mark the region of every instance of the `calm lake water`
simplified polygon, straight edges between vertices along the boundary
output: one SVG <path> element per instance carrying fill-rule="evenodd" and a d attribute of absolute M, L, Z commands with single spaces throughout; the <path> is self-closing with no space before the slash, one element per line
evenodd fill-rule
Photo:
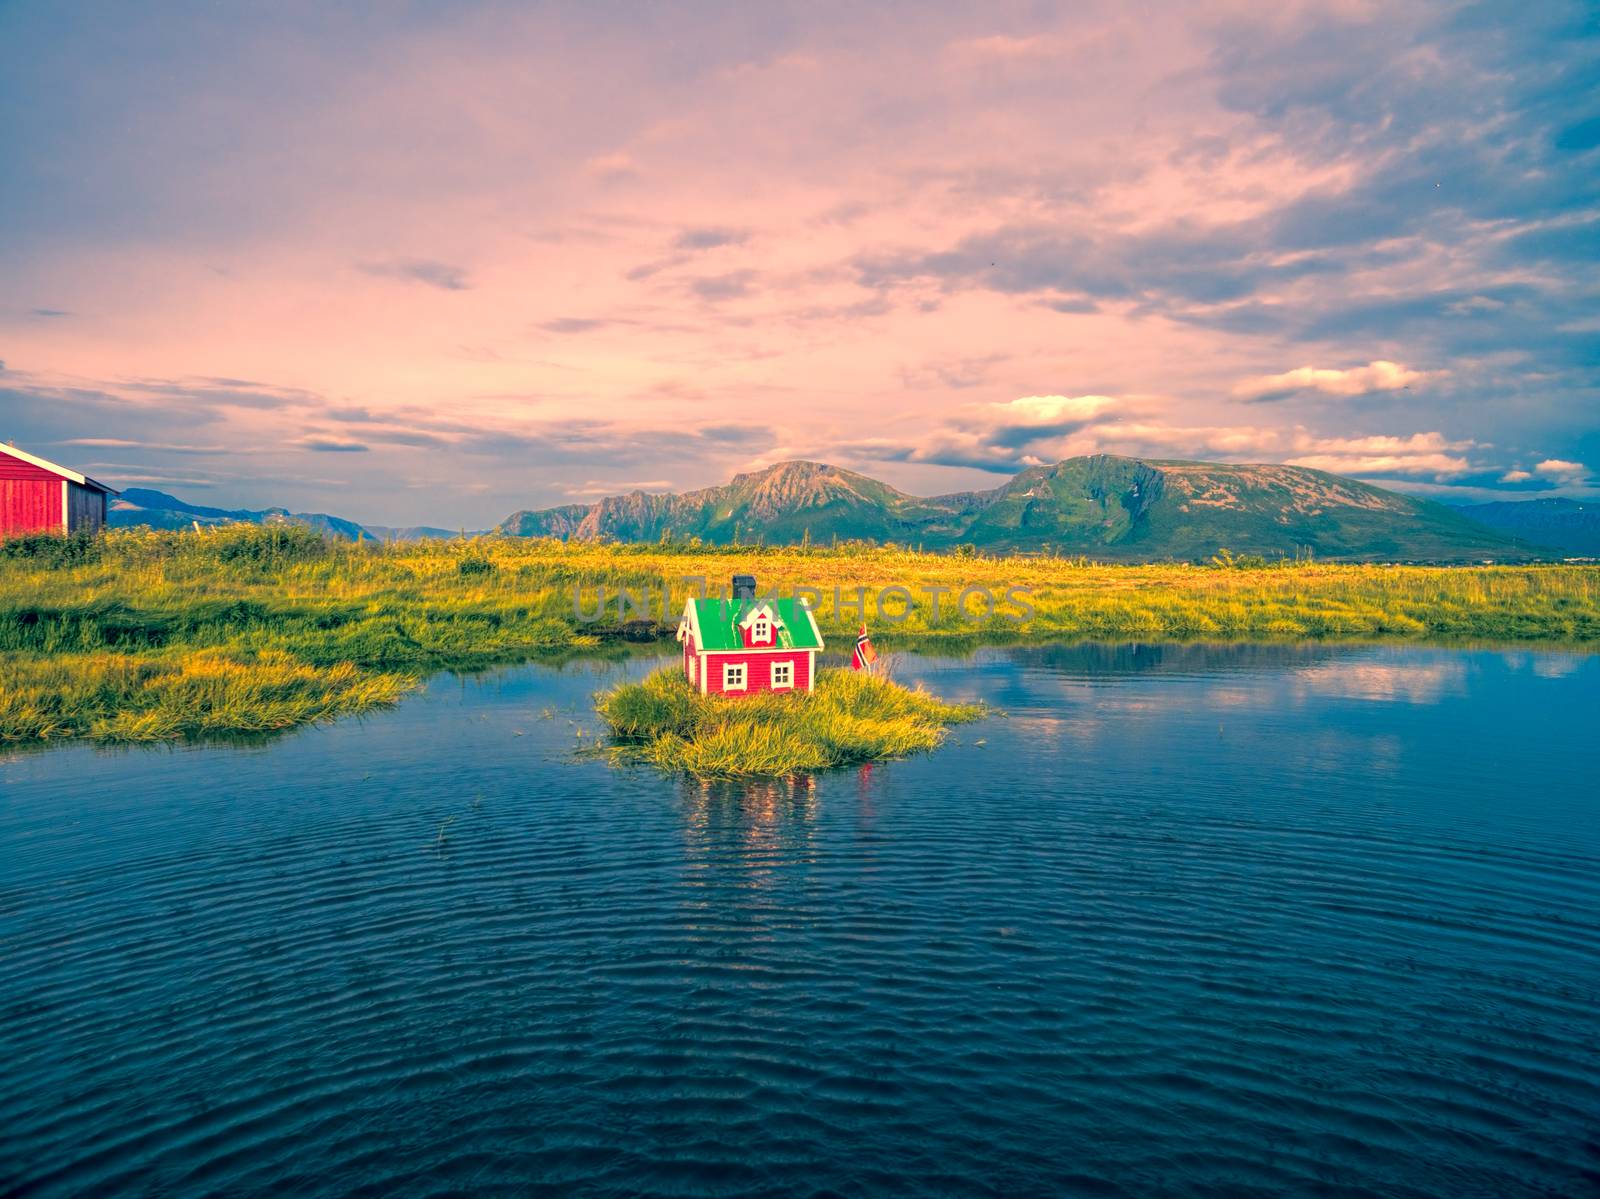
<path fill-rule="evenodd" d="M 574 757 L 595 688 L 648 670 L 651 661 L 521 668 L 467 680 L 444 677 L 395 711 L 249 747 L 110 752 L 81 747 L 0 758 L 0 1193 L 950 1194 L 1519 1196 L 1596 1194 L 1600 1180 L 1600 656 L 1378 647 L 1077 647 L 899 661 L 898 676 L 1004 709 L 931 757 L 774 786 L 702 786 Z"/>

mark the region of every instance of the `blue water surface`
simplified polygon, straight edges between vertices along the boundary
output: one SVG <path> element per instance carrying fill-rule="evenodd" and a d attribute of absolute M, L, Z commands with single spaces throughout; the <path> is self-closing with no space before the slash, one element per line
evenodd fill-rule
<path fill-rule="evenodd" d="M 899 678 L 999 709 L 930 757 L 772 784 L 697 784 L 575 753 L 595 738 L 591 693 L 653 667 L 651 660 L 524 667 L 469 679 L 442 677 L 394 711 L 299 732 L 261 745 L 122 751 L 77 747 L 0 757 L 0 1191 L 24 1194 L 1133 1195 L 1577 1196 L 1600 1191 L 1600 657 L 1551 653 L 1374 647 L 1069 646 L 895 662 Z"/>

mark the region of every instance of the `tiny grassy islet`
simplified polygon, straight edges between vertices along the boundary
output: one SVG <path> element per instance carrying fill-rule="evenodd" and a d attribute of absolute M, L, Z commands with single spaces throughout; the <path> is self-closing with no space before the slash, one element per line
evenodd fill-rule
<path fill-rule="evenodd" d="M 362 671 L 348 662 L 317 668 L 278 650 L 235 656 L 214 649 L 138 656 L 104 652 L 59 655 L 5 654 L 5 682 L 0 688 L 0 742 L 75 738 L 127 743 L 271 733 L 336 716 L 364 712 L 394 703 L 414 685 L 409 677 L 392 673 Z"/>
<path fill-rule="evenodd" d="M 982 704 L 950 703 L 925 692 L 904 687 L 888 679 L 840 669 L 822 670 L 814 694 L 765 694 L 734 698 L 703 696 L 691 690 L 680 671 L 668 668 L 601 694 L 596 707 L 614 738 L 613 756 L 619 761 L 643 761 L 666 771 L 702 777 L 777 776 L 902 757 L 935 749 L 945 738 L 949 725 L 979 720 L 987 711 Z"/>

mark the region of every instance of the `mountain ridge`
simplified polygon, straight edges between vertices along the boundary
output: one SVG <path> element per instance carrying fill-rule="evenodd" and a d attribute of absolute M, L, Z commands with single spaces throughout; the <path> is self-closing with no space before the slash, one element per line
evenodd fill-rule
<path fill-rule="evenodd" d="M 261 509 L 228 509 L 193 504 L 161 491 L 143 488 L 126 488 L 110 502 L 107 520 L 112 527 L 148 527 L 166 529 L 186 529 L 194 526 L 211 527 L 237 523 L 268 524 L 295 524 L 352 540 L 401 541 L 455 537 L 459 532 L 425 526 L 406 528 L 366 525 L 326 513 L 295 513 L 281 507 Z"/>
<path fill-rule="evenodd" d="M 774 545 L 833 539 L 905 543 L 936 549 L 965 545 L 1002 551 L 1045 550 L 1132 561 L 1203 560 L 1219 551 L 1377 561 L 1526 561 L 1551 556 L 1541 548 L 1478 523 L 1443 505 L 1313 469 L 1275 464 L 1235 464 L 1093 455 L 1026 469 L 994 489 L 917 497 L 843 467 L 798 459 L 737 475 L 728 483 L 679 493 L 634 492 L 556 508 L 515 512 L 493 531 L 507 536 L 551 536 L 569 540 L 630 542 L 695 538 L 714 545 L 758 538 Z"/>
<path fill-rule="evenodd" d="M 1600 557 L 1600 503 L 1575 500 L 1564 497 L 1542 497 L 1523 501 L 1501 501 L 1461 506 L 1457 510 L 1472 520 L 1502 533 L 1577 556 Z"/>
<path fill-rule="evenodd" d="M 492 533 L 586 542 L 684 540 L 780 544 L 835 540 L 916 545 L 935 550 L 967 545 L 999 552 L 1052 552 L 1114 561 L 1205 560 L 1225 548 L 1235 553 L 1363 561 L 1528 561 L 1587 551 L 1596 508 L 1572 501 L 1546 500 L 1452 508 L 1310 468 L 1095 455 L 1027 468 L 993 489 L 917 497 L 858 472 L 816 461 L 794 460 L 735 475 L 728 483 L 676 493 L 630 492 L 581 503 L 515 512 Z M 192 504 L 160 491 L 129 487 L 111 505 L 112 526 L 207 527 L 238 522 L 299 524 L 336 536 L 383 541 L 454 537 L 456 531 L 425 526 L 411 528 L 365 525 L 326 513 L 294 513 L 285 508 L 229 509 Z M 1549 533 L 1552 524 L 1570 529 L 1567 540 Z"/>

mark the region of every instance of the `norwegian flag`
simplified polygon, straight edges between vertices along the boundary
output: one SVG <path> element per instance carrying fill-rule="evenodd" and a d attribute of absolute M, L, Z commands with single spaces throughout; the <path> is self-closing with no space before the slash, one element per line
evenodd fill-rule
<path fill-rule="evenodd" d="M 852 659 L 852 668 L 858 671 L 865 670 L 870 672 L 878 656 L 869 639 L 864 622 L 860 628 Z"/>

